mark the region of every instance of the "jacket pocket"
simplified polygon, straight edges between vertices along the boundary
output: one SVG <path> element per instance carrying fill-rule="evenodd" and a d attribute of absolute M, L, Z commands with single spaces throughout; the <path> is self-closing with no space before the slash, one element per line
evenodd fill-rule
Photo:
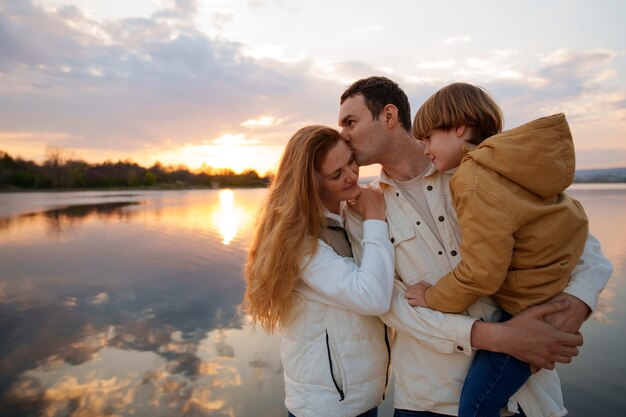
<path fill-rule="evenodd" d="M 345 398 L 345 387 L 342 374 L 341 364 L 339 350 L 333 337 L 329 335 L 327 328 L 326 331 L 326 344 L 328 356 L 328 364 L 331 378 L 342 402 Z"/>
<path fill-rule="evenodd" d="M 394 246 L 395 258 L 395 270 L 397 275 L 401 281 L 409 285 L 414 284 L 421 280 L 426 280 L 429 273 L 428 266 L 423 257 L 421 248 L 418 241 L 419 238 L 412 226 L 404 221 L 396 223 L 389 219 L 389 226 L 390 238 Z"/>

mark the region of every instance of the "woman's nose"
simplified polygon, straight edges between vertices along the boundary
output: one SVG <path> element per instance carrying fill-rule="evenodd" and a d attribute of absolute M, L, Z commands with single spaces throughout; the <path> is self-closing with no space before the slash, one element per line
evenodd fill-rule
<path fill-rule="evenodd" d="M 349 172 L 347 176 L 347 180 L 350 182 L 354 182 L 358 180 L 358 171 L 355 171 L 351 169 L 349 169 Z"/>

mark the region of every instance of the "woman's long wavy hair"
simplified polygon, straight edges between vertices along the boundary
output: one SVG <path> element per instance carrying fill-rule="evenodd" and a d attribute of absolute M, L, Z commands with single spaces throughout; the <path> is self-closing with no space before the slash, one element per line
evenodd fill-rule
<path fill-rule="evenodd" d="M 328 153 L 342 138 L 336 130 L 328 127 L 315 125 L 305 127 L 296 132 L 286 146 L 278 170 L 273 178 L 266 198 L 258 216 L 256 230 L 244 269 L 246 288 L 244 299 L 244 310 L 252 316 L 254 324 L 260 323 L 266 331 L 272 332 L 281 325 L 292 306 L 294 285 L 301 272 L 303 259 L 308 255 L 313 255 L 317 249 L 321 227 L 325 226 L 324 207 L 320 199 L 318 182 L 316 174 Z"/>

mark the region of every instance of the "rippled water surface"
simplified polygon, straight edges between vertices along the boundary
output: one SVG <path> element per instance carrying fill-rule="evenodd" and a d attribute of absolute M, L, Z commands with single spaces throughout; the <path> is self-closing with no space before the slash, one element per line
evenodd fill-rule
<path fill-rule="evenodd" d="M 262 189 L 243 190 L 135 191 L 0 194 L 0 416 L 241 416 L 285 416 L 281 367 L 276 338 L 251 329 L 246 319 L 237 313 L 243 290 L 241 271 L 257 208 L 266 191 Z M 621 415 L 626 408 L 626 355 L 622 347 L 626 344 L 625 292 L 626 261 L 626 186 L 574 186 L 569 192 L 583 202 L 590 218 L 592 232 L 601 240 L 604 252 L 615 265 L 615 273 L 602 296 L 597 313 L 584 325 L 585 345 L 573 364 L 559 368 L 567 407 L 573 416 Z M 381 417 L 391 415 L 391 405 L 388 399 L 380 412 Z"/>

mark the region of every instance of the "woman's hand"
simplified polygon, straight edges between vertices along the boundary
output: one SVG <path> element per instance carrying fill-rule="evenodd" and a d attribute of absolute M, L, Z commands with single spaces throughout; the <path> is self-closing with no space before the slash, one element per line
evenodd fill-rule
<path fill-rule="evenodd" d="M 369 186 L 365 187 L 361 187 L 361 194 L 354 200 L 348 200 L 347 202 L 348 206 L 359 214 L 366 220 L 386 220 L 386 207 L 383 195 L 381 191 Z"/>

